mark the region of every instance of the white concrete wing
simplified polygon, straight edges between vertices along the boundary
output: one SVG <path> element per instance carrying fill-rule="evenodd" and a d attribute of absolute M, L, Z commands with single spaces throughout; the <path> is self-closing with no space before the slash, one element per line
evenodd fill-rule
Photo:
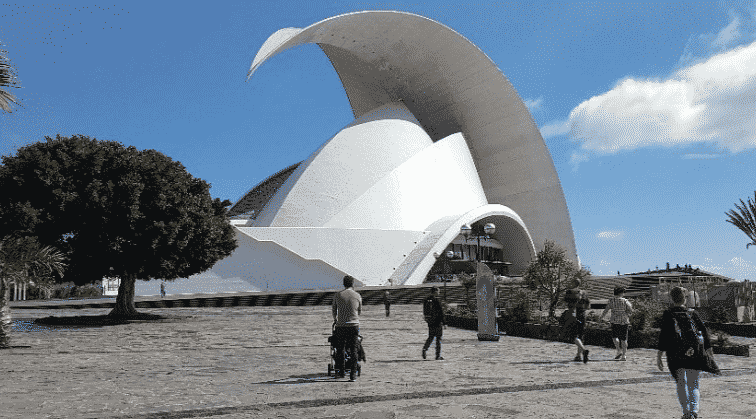
<path fill-rule="evenodd" d="M 489 203 L 507 206 L 520 215 L 527 226 L 536 246 L 540 247 L 545 239 L 550 239 L 565 248 L 572 258 L 577 258 L 573 234 L 565 199 L 552 160 L 538 129 L 523 102 L 502 72 L 483 52 L 457 32 L 435 21 L 411 13 L 388 11 L 369 11 L 336 16 L 302 29 L 290 28 L 276 32 L 263 46 L 254 59 L 249 72 L 250 77 L 268 59 L 289 48 L 306 43 L 317 43 L 331 61 L 342 82 L 356 118 L 387 104 L 401 100 L 433 142 L 460 132 L 466 140 Z"/>
<path fill-rule="evenodd" d="M 461 225 L 492 222 L 497 226 L 493 236 L 501 245 L 501 255 L 515 273 L 523 271 L 545 239 L 552 239 L 576 258 L 573 235 L 567 207 L 551 157 L 525 105 L 496 65 L 481 51 L 458 33 L 432 20 L 403 12 L 362 12 L 333 17 L 303 29 L 289 28 L 276 32 L 262 46 L 250 68 L 249 76 L 266 60 L 288 48 L 306 43 L 317 43 L 335 66 L 348 97 L 356 119 L 301 162 L 283 170 L 254 188 L 232 208 L 235 214 L 251 213 L 249 220 L 234 220 L 240 247 L 232 256 L 214 265 L 211 274 L 222 278 L 241 277 L 262 289 L 303 288 L 338 288 L 345 273 L 354 276 L 364 285 L 421 284 L 436 261 L 433 253 L 441 253 L 459 234 Z"/>

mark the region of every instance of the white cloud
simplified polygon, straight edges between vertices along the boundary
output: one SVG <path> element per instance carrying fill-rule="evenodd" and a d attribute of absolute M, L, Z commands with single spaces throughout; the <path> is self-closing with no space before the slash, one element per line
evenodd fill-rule
<path fill-rule="evenodd" d="M 681 158 L 686 159 L 715 159 L 723 156 L 720 154 L 686 154 Z"/>
<path fill-rule="evenodd" d="M 721 49 L 726 47 L 740 39 L 742 35 L 739 29 L 740 25 L 740 19 L 738 15 L 734 15 L 731 22 L 724 28 L 720 31 L 711 43 L 713 47 L 717 47 Z"/>
<path fill-rule="evenodd" d="M 756 265 L 755 265 L 749 261 L 739 257 L 734 257 L 727 262 L 729 263 L 736 273 L 736 279 L 743 279 L 756 280 Z"/>
<path fill-rule="evenodd" d="M 624 236 L 624 231 L 604 231 L 597 233 L 596 237 L 600 239 L 617 240 L 622 239 Z"/>
<path fill-rule="evenodd" d="M 568 134 L 570 130 L 570 121 L 568 118 L 567 120 L 555 121 L 550 122 L 539 129 L 543 138 L 550 138 L 556 136 Z"/>
<path fill-rule="evenodd" d="M 609 154 L 651 146 L 686 146 L 696 143 L 709 143 L 734 153 L 756 147 L 756 42 L 712 55 L 703 61 L 680 68 L 666 79 L 627 78 L 620 81 L 610 91 L 586 100 L 571 111 L 568 120 L 558 125 L 553 123 L 541 128 L 542 136 L 569 128 L 569 138 L 580 143 L 583 150 L 601 154 Z M 716 35 L 708 35 L 707 49 L 719 49 L 731 45 L 742 38 L 740 17 L 734 16 L 731 22 Z"/>
<path fill-rule="evenodd" d="M 526 106 L 530 111 L 531 113 L 540 108 L 542 104 L 542 97 L 540 97 L 536 99 L 526 99 L 524 102 Z"/>
<path fill-rule="evenodd" d="M 699 268 L 705 271 L 732 277 L 734 279 L 741 280 L 743 279 L 756 280 L 756 265 L 750 261 L 747 260 L 740 257 L 734 257 L 722 265 L 718 264 L 708 258 L 704 258 L 704 263 L 700 265 L 692 265 L 693 268 Z"/>

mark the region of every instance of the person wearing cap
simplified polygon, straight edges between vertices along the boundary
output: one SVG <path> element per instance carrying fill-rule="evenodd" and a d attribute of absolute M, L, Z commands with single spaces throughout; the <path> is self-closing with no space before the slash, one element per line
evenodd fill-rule
<path fill-rule="evenodd" d="M 434 286 L 431 291 L 431 294 L 424 300 L 423 309 L 424 318 L 428 325 L 429 331 L 428 337 L 422 349 L 422 357 L 426 360 L 426 353 L 435 337 L 436 340 L 436 360 L 441 360 L 445 359 L 441 355 L 441 343 L 445 321 L 443 309 L 438 297 L 440 293 L 439 288 Z"/>

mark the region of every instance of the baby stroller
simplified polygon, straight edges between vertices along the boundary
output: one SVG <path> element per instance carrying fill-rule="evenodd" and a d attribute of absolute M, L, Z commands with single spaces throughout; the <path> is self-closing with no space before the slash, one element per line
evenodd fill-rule
<path fill-rule="evenodd" d="M 328 337 L 328 341 L 330 344 L 330 362 L 328 365 L 328 376 L 334 376 L 336 369 L 336 346 L 335 321 L 332 326 L 332 335 Z M 363 339 L 361 335 L 358 335 L 357 342 L 358 361 L 366 362 L 365 354 L 361 343 Z M 350 356 L 349 351 L 345 351 L 344 359 L 345 375 L 351 372 L 347 367 L 350 363 Z M 356 375 L 361 376 L 361 367 L 359 363 L 357 363 Z"/>

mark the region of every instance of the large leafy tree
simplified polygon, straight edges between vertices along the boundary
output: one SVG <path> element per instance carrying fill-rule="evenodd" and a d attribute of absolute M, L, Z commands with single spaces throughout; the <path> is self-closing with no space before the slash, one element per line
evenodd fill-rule
<path fill-rule="evenodd" d="M 230 201 L 210 198 L 208 183 L 189 174 L 182 164 L 155 150 L 139 150 L 111 141 L 100 141 L 83 136 L 59 137 L 20 148 L 14 157 L 4 156 L 0 172 L 0 189 L 3 193 L 0 203 L 0 234 L 18 233 L 37 236 L 41 244 L 55 247 L 67 255 L 69 262 L 66 277 L 78 285 L 95 282 L 105 276 L 120 276 L 121 282 L 115 308 L 110 314 L 114 317 L 131 318 L 140 316 L 134 305 L 135 280 L 165 279 L 170 280 L 189 276 L 209 269 L 219 260 L 231 254 L 237 245 L 226 211 Z"/>
<path fill-rule="evenodd" d="M 0 49 L 0 109 L 6 112 L 12 112 L 11 104 L 13 103 L 18 104 L 14 95 L 5 90 L 9 87 L 17 87 L 18 82 L 16 77 L 15 70 L 7 56 L 7 51 Z"/>
<path fill-rule="evenodd" d="M 523 278 L 527 286 L 549 299 L 549 317 L 555 317 L 556 308 L 565 291 L 573 286 L 576 280 L 582 280 L 591 275 L 589 268 L 579 265 L 574 261 L 567 258 L 565 250 L 558 246 L 552 241 L 546 240 L 544 248 L 537 253 L 537 257 L 529 263 Z"/>
<path fill-rule="evenodd" d="M 734 225 L 748 236 L 750 242 L 746 244 L 746 248 L 756 244 L 756 190 L 754 193 L 754 200 L 748 199 L 747 203 L 740 199 L 740 206 L 736 203 L 734 204 L 737 210 L 730 210 L 725 214 L 729 217 L 726 221 Z"/>
<path fill-rule="evenodd" d="M 11 313 L 9 305 L 10 290 L 13 283 L 20 285 L 34 281 L 38 283 L 45 280 L 48 276 L 55 273 L 62 277 L 64 266 L 64 255 L 50 246 L 43 247 L 32 237 L 15 237 L 7 236 L 0 241 L 0 348 L 9 348 L 12 322 Z"/>

